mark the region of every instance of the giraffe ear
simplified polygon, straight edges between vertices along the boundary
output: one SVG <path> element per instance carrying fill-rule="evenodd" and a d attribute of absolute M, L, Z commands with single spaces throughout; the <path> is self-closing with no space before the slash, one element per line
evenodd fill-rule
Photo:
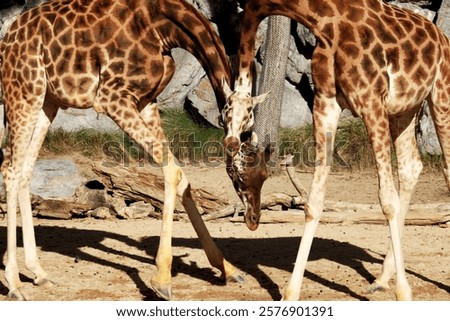
<path fill-rule="evenodd" d="M 231 95 L 233 92 L 230 87 L 227 81 L 226 81 L 225 77 L 222 77 L 221 82 L 222 87 L 226 97 L 232 96 Z"/>
<path fill-rule="evenodd" d="M 270 90 L 269 92 L 262 94 L 258 96 L 252 98 L 252 102 L 253 106 L 255 106 L 262 103 L 267 99 L 269 94 L 270 94 Z"/>

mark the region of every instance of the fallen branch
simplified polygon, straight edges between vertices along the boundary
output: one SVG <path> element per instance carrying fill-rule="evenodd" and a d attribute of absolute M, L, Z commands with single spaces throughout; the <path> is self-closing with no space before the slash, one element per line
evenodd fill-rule
<path fill-rule="evenodd" d="M 371 212 L 324 212 L 320 220 L 321 223 L 330 224 L 369 224 L 386 225 L 387 221 L 381 213 Z M 261 215 L 260 224 L 274 224 L 285 223 L 304 224 L 305 218 L 304 212 L 299 210 L 295 211 L 266 211 Z M 420 211 L 412 211 L 405 220 L 405 225 L 417 225 L 421 226 L 432 225 L 439 225 L 446 226 L 450 221 L 450 214 L 434 213 L 427 213 Z M 230 221 L 235 222 L 244 222 L 242 217 L 230 218 Z"/>
<path fill-rule="evenodd" d="M 285 208 L 301 208 L 304 204 L 304 200 L 299 196 L 292 196 L 288 194 L 284 193 L 274 193 L 264 197 L 261 203 L 261 210 L 268 209 L 277 206 L 282 206 Z M 237 217 L 239 213 L 243 213 L 244 207 L 242 203 L 237 203 L 239 204 L 230 205 L 223 208 L 215 212 L 209 214 L 203 215 L 203 219 L 206 221 L 222 218 L 230 216 Z"/>
<path fill-rule="evenodd" d="M 302 185 L 296 174 L 295 169 L 293 165 L 293 160 L 294 156 L 292 155 L 287 155 L 285 161 L 286 171 L 293 185 L 297 191 L 303 199 L 307 199 L 308 195 L 308 193 L 304 187 Z"/>
<path fill-rule="evenodd" d="M 102 183 L 113 196 L 115 195 L 127 200 L 138 201 L 144 201 L 151 204 L 160 211 L 162 211 L 165 197 L 164 190 L 164 180 L 161 175 L 157 175 L 148 170 L 148 168 L 130 167 L 129 168 L 118 166 L 112 167 L 102 166 L 99 162 L 93 165 L 93 172 L 97 175 Z M 202 189 L 192 189 L 192 196 L 201 214 L 210 212 L 229 204 L 217 196 Z M 175 211 L 181 213 L 186 212 L 178 199 L 176 203 Z"/>

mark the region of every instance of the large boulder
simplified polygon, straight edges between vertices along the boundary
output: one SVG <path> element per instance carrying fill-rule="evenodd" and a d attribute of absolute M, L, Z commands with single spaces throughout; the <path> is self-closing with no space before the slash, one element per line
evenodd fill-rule
<path fill-rule="evenodd" d="M 44 199 L 67 199 L 73 197 L 78 188 L 82 185 L 85 179 L 80 173 L 77 166 L 74 161 L 66 159 L 52 160 L 44 160 L 37 160 L 33 173 L 30 185 L 30 192 L 34 195 L 41 197 Z M 4 189 L 3 178 L 0 174 L 0 187 Z"/>

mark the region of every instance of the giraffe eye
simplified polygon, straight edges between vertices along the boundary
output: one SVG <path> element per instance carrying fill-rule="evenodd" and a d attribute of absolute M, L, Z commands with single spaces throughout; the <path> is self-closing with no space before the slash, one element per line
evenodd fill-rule
<path fill-rule="evenodd" d="M 241 133 L 240 138 L 241 142 L 246 142 L 251 140 L 252 135 L 252 131 L 245 131 Z"/>

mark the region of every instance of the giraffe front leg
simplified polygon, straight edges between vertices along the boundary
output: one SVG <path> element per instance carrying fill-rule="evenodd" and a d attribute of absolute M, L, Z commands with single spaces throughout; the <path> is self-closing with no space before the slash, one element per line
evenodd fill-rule
<path fill-rule="evenodd" d="M 22 220 L 23 240 L 24 244 L 25 264 L 27 269 L 33 272 L 35 276 L 33 283 L 40 286 L 43 285 L 50 285 L 55 284 L 47 278 L 48 274 L 46 272 L 41 266 L 38 258 L 37 251 L 32 213 L 29 189 L 28 185 L 21 189 L 19 193 L 19 197 L 20 209 Z"/>
<path fill-rule="evenodd" d="M 172 234 L 173 216 L 177 194 L 177 187 L 181 179 L 181 170 L 175 163 L 172 155 L 169 152 L 168 164 L 163 167 L 164 178 L 165 182 L 165 196 L 160 237 L 160 241 L 156 258 L 157 273 L 151 280 L 151 287 L 157 294 L 157 295 L 166 300 L 171 300 L 172 296 L 171 283 L 172 251 Z"/>
<path fill-rule="evenodd" d="M 318 95 L 315 99 L 314 116 L 314 134 L 316 146 L 316 161 L 312 184 L 308 200 L 305 209 L 305 224 L 304 229 L 291 278 L 284 292 L 283 300 L 299 300 L 301 291 L 302 282 L 307 262 L 314 236 L 322 214 L 325 195 L 325 188 L 328 175 L 331 167 L 335 134 L 341 109 L 334 98 L 321 98 Z"/>
<path fill-rule="evenodd" d="M 182 203 L 199 238 L 201 244 L 206 254 L 211 265 L 219 269 L 222 273 L 221 278 L 227 281 L 243 283 L 245 281 L 237 269 L 230 263 L 224 259 L 223 255 L 211 237 L 204 223 L 192 197 L 190 185 L 185 175 L 180 168 L 175 165 L 173 165 L 179 172 L 177 191 L 178 196 L 181 198 Z M 158 105 L 154 103 L 150 103 L 141 110 L 140 114 L 147 125 L 152 131 L 153 135 L 160 141 L 166 141 L 161 125 L 161 122 L 158 109 Z M 158 288 L 156 285 L 158 282 L 155 277 L 155 282 L 154 287 Z M 173 159 L 173 155 L 169 153 L 169 159 Z"/>
<path fill-rule="evenodd" d="M 227 261 L 213 240 L 203 221 L 192 197 L 190 184 L 183 172 L 182 177 L 178 189 L 178 195 L 181 197 L 182 203 L 187 212 L 195 231 L 211 265 L 221 271 L 221 278 L 227 282 L 231 282 L 244 283 L 245 281 L 237 268 Z"/>

